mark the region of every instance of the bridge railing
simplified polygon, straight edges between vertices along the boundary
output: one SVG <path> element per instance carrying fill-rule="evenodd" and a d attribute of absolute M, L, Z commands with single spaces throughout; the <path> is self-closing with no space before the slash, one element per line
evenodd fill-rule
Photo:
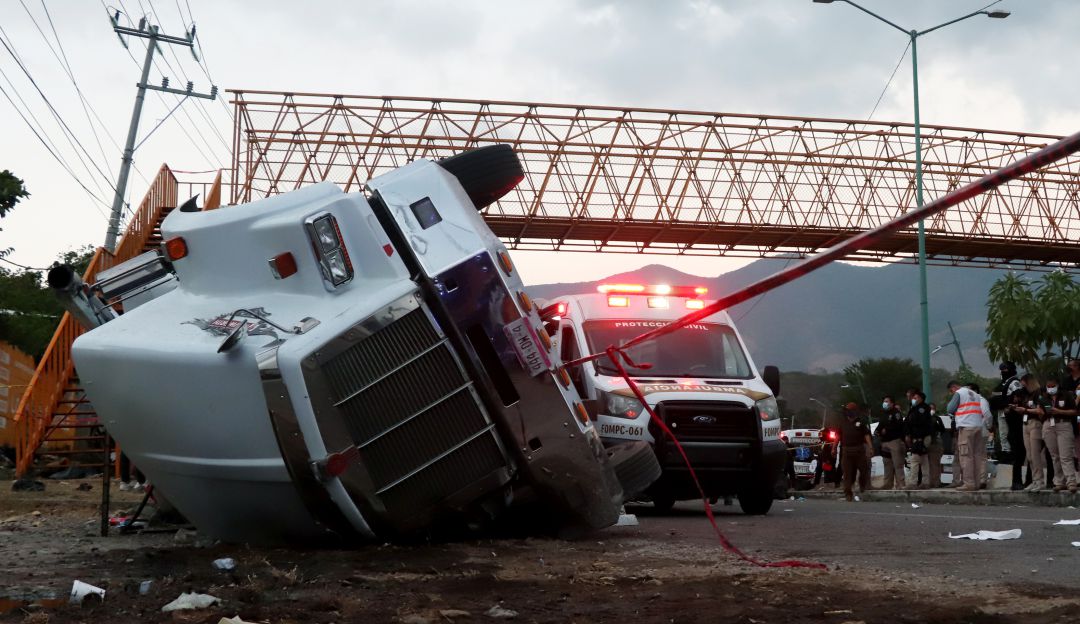
<path fill-rule="evenodd" d="M 71 354 L 71 347 L 75 339 L 85 331 L 70 314 L 65 313 L 41 359 L 31 380 L 22 396 L 13 419 L 16 430 L 16 474 L 22 477 L 30 467 L 36 450 L 42 443 L 74 370 Z M 83 276 L 84 282 L 93 284 L 98 273 L 142 253 L 143 247 L 151 235 L 164 210 L 177 206 L 178 181 L 167 165 L 162 165 L 152 182 L 150 188 L 130 220 L 114 254 L 99 247 Z"/>
<path fill-rule="evenodd" d="M 321 181 L 332 181 L 348 191 L 363 190 L 366 180 L 418 158 L 440 159 L 469 148 L 509 142 L 520 155 L 527 176 L 515 190 L 483 212 L 488 224 L 511 248 L 753 257 L 789 255 L 803 256 L 901 215 L 915 205 L 915 133 L 909 123 L 622 107 L 440 98 L 233 91 L 234 117 L 232 202 L 249 201 Z M 1073 156 L 948 210 L 926 221 L 931 262 L 981 265 L 1020 262 L 1028 269 L 1080 262 L 1080 158 Z M 921 134 L 926 202 L 1060 139 L 1053 135 L 923 124 Z M 916 232 L 910 227 L 862 252 L 859 259 L 911 261 L 916 254 Z"/>

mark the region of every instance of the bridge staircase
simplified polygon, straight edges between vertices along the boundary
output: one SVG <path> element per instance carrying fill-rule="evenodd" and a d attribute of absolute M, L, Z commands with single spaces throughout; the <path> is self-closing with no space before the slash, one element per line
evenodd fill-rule
<path fill-rule="evenodd" d="M 65 313 L 32 378 L 20 401 L 14 417 L 16 432 L 16 475 L 22 478 L 36 466 L 43 471 L 68 465 L 91 469 L 107 468 L 106 432 L 101 420 L 86 396 L 71 358 L 71 347 L 75 339 L 85 331 L 70 314 Z M 99 247 L 82 278 L 88 284 L 93 284 L 98 273 L 159 246 L 162 239 L 160 227 L 163 220 L 177 206 L 181 184 L 167 165 L 162 165 L 138 209 L 133 215 L 114 253 Z M 220 172 L 208 196 L 208 202 L 220 197 Z"/>

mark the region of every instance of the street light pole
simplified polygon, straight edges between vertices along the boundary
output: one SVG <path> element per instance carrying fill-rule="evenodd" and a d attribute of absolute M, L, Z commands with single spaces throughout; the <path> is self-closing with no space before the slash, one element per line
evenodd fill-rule
<path fill-rule="evenodd" d="M 990 18 L 1003 19 L 1009 16 L 1010 12 L 979 10 L 921 31 L 913 29 L 908 30 L 850 0 L 840 0 L 906 34 L 909 38 L 912 54 L 914 110 L 916 205 L 918 209 L 923 206 L 923 175 L 918 77 L 917 40 L 920 36 L 977 15 L 985 15 Z M 930 370 L 929 323 L 927 285 L 925 230 L 924 222 L 921 218 L 918 222 L 918 253 L 920 301 L 922 378 L 923 391 L 931 397 Z M 812 0 L 816 3 L 829 4 L 836 0 Z"/>
<path fill-rule="evenodd" d="M 822 426 L 821 428 L 824 429 L 826 426 L 826 422 L 828 406 L 821 401 L 813 397 L 809 397 L 809 400 L 817 403 L 821 405 L 823 409 Z"/>

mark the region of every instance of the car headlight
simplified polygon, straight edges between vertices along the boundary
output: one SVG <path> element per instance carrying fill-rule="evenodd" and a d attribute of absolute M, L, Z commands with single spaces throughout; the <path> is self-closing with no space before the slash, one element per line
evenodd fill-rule
<path fill-rule="evenodd" d="M 636 419 L 644 410 L 643 404 L 635 398 L 605 392 L 601 394 L 600 406 L 602 409 L 602 413 L 612 416 L 631 419 Z"/>
<path fill-rule="evenodd" d="M 762 421 L 770 421 L 778 419 L 780 417 L 778 403 L 774 397 L 767 397 L 756 402 L 755 405 Z"/>

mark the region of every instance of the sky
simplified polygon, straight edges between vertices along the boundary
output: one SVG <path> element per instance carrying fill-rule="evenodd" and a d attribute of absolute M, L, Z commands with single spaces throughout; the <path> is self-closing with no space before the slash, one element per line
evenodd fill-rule
<path fill-rule="evenodd" d="M 373 0 L 364 1 L 88 0 L 0 0 L 4 17 L 0 24 L 0 110 L 0 166 L 23 178 L 31 195 L 0 223 L 0 249 L 15 248 L 9 260 L 33 267 L 48 266 L 60 252 L 102 241 L 145 48 L 142 41 L 129 38 L 127 51 L 112 31 L 106 8 L 122 10 L 122 24 L 147 16 L 167 34 L 180 36 L 195 21 L 203 62 L 197 62 L 186 48 L 171 46 L 151 73 L 151 84 L 168 75 L 174 88 L 192 80 L 196 91 L 229 88 L 500 99 L 865 119 L 911 121 L 911 71 L 905 35 L 842 2 L 819 4 L 806 0 L 587 0 L 501 1 Z M 922 121 L 928 123 L 1064 134 L 1080 130 L 1080 85 L 1073 66 L 1080 53 L 1074 26 L 1080 22 L 1080 2 L 1068 0 L 1002 0 L 993 9 L 1013 12 L 1003 20 L 978 16 L 927 35 L 918 44 Z M 144 107 L 129 195 L 136 205 L 161 162 L 180 170 L 199 171 L 230 166 L 231 122 L 225 101 L 188 100 L 169 116 L 177 97 L 150 93 Z M 697 275 L 714 276 L 741 266 L 746 260 L 593 254 L 517 252 L 514 260 L 532 283 L 593 279 L 658 261 Z M 862 5 L 905 27 L 923 29 L 982 8 L 991 0 L 863 0 Z M 73 179 L 19 116 L 25 115 L 79 180 Z M 57 118 L 61 119 L 77 141 L 65 137 Z"/>

